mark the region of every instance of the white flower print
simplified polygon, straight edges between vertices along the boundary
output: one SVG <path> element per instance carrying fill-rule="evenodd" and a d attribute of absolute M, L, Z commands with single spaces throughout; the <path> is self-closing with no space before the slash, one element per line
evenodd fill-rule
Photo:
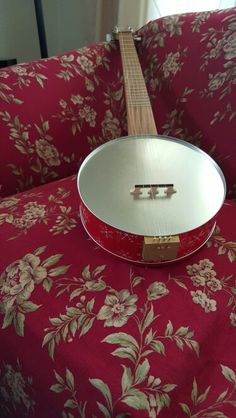
<path fill-rule="evenodd" d="M 232 312 L 231 312 L 230 316 L 231 324 L 232 326 L 236 327 L 236 313 Z"/>
<path fill-rule="evenodd" d="M 78 94 L 76 95 L 72 95 L 71 97 L 71 101 L 74 103 L 72 104 L 77 104 L 82 105 L 84 100 L 82 96 Z M 66 102 L 62 101 L 60 103 L 63 108 L 66 108 Z M 61 103 L 62 102 L 64 103 Z"/>
<path fill-rule="evenodd" d="M 65 109 L 66 109 L 67 105 L 66 101 L 62 99 L 61 99 L 59 103 L 62 108 Z"/>
<path fill-rule="evenodd" d="M 198 274 L 201 269 L 201 266 L 199 265 L 200 263 L 198 264 L 188 265 L 186 266 L 187 272 L 190 276 L 197 274 Z"/>
<path fill-rule="evenodd" d="M 32 227 L 36 222 L 36 219 L 29 218 L 27 215 L 24 215 L 20 218 L 14 218 L 13 222 L 12 223 L 14 227 L 21 229 L 28 229 Z"/>
<path fill-rule="evenodd" d="M 169 291 L 166 287 L 165 283 L 161 282 L 154 282 L 148 287 L 147 292 L 147 296 L 148 300 L 156 300 L 162 297 L 167 295 L 169 292 Z"/>
<path fill-rule="evenodd" d="M 119 137 L 121 134 L 120 122 L 119 121 L 116 117 L 115 118 L 110 110 L 107 110 L 105 114 L 105 118 L 102 123 L 102 130 L 104 138 L 108 139 L 108 140 L 113 138 L 115 137 Z"/>
<path fill-rule="evenodd" d="M 187 272 L 191 279 L 194 286 L 199 288 L 201 286 L 202 290 L 199 289 L 195 291 L 190 292 L 194 303 L 199 305 L 203 308 L 206 313 L 213 312 L 217 310 L 217 301 L 211 298 L 212 293 L 215 293 L 220 291 L 224 291 L 231 294 L 230 302 L 235 300 L 235 283 L 231 287 L 228 282 L 227 286 L 224 282 L 229 280 L 232 276 L 220 279 L 217 278 L 217 274 L 215 270 L 213 270 L 214 264 L 208 259 L 204 259 L 192 265 L 187 265 L 186 268 Z M 230 317 L 231 325 L 236 327 L 236 313 L 231 312 Z M 229 302 L 228 306 L 233 303 Z"/>
<path fill-rule="evenodd" d="M 209 259 L 202 259 L 204 260 L 200 260 L 198 265 L 200 265 L 198 266 L 202 269 L 208 268 L 211 269 L 214 265 Z M 196 265 L 197 267 L 197 264 L 193 264 Z"/>
<path fill-rule="evenodd" d="M 179 62 L 180 54 L 179 52 L 173 53 L 172 52 L 168 54 L 165 61 L 163 65 L 163 69 L 164 77 L 167 78 L 172 74 L 175 75 L 180 69 L 181 65 Z"/>
<path fill-rule="evenodd" d="M 234 31 L 228 38 L 226 43 L 223 48 L 223 49 L 225 53 L 225 58 L 228 60 L 230 60 L 236 57 L 236 32 Z"/>
<path fill-rule="evenodd" d="M 2 70 L 0 76 L 1 78 L 5 78 L 5 79 L 9 78 L 9 74 L 6 72 Z"/>
<path fill-rule="evenodd" d="M 83 109 L 81 109 L 79 110 L 79 114 L 81 118 L 86 120 L 86 122 L 88 122 L 91 127 L 94 127 L 96 123 L 96 111 L 89 106 L 88 105 L 84 105 Z"/>
<path fill-rule="evenodd" d="M 222 288 L 221 282 L 217 279 L 216 278 L 216 272 L 211 268 L 215 265 L 207 259 L 202 259 L 198 264 L 188 265 L 186 268 L 189 275 L 195 287 L 196 286 L 200 286 L 204 287 L 206 285 L 213 291 L 221 290 Z"/>
<path fill-rule="evenodd" d="M 209 268 L 204 268 L 206 269 L 203 269 L 199 271 L 199 275 L 203 277 L 206 281 L 215 278 L 216 274 L 217 273 L 213 270 Z"/>
<path fill-rule="evenodd" d="M 2 402 L 6 403 L 10 402 L 15 412 L 19 405 L 22 406 L 28 411 L 34 407 L 35 403 L 33 400 L 32 401 L 26 391 L 30 388 L 29 378 L 25 379 L 25 378 L 22 374 L 21 368 L 18 362 L 16 371 L 10 364 L 4 364 L 5 370 L 2 370 L 0 382 L 0 391 Z"/>
<path fill-rule="evenodd" d="M 170 32 L 171 36 L 176 35 L 180 36 L 182 33 L 182 29 L 181 27 L 183 23 L 179 18 L 179 16 L 175 15 L 171 16 L 168 16 L 164 18 L 164 24 L 168 32 Z"/>
<path fill-rule="evenodd" d="M 216 311 L 216 301 L 212 299 L 209 299 L 205 293 L 200 290 L 195 291 L 197 292 L 191 291 L 191 294 L 193 298 L 193 302 L 197 304 L 200 304 L 203 309 L 204 309 L 206 313 L 213 311 Z"/>
<path fill-rule="evenodd" d="M 227 73 L 225 72 L 221 73 L 219 72 L 215 74 L 209 74 L 209 79 L 208 86 L 210 91 L 214 91 L 219 89 L 224 83 L 226 79 Z"/>
<path fill-rule="evenodd" d="M 59 154 L 58 151 L 55 146 L 49 143 L 49 142 L 42 138 L 36 140 L 36 151 L 39 156 L 43 159 L 48 166 L 59 166 L 60 164 Z"/>
<path fill-rule="evenodd" d="M 220 280 L 213 278 L 207 281 L 207 286 L 214 292 L 215 292 L 222 289 L 222 286 Z"/>
<path fill-rule="evenodd" d="M 36 202 L 29 202 L 24 205 L 24 211 L 23 215 L 19 218 L 15 218 L 11 221 L 14 227 L 20 229 L 28 229 L 35 225 L 37 221 L 41 222 L 41 220 L 45 219 L 46 213 L 46 205 L 41 205 Z"/>
<path fill-rule="evenodd" d="M 77 58 L 78 65 L 79 64 L 81 66 L 82 70 L 83 70 L 88 74 L 94 72 L 94 66 L 92 61 L 88 59 L 85 55 L 82 55 Z"/>
<path fill-rule="evenodd" d="M 40 261 L 39 257 L 32 254 L 28 254 L 21 259 L 16 261 L 9 265 L 6 269 L 0 276 L 0 283 L 1 287 L 0 300 L 2 300 L 4 311 L 15 304 L 19 305 L 30 298 L 36 284 L 40 283 L 46 278 L 47 274 L 46 268 L 40 266 Z"/>
<path fill-rule="evenodd" d="M 210 50 L 209 57 L 212 58 L 216 58 L 220 56 L 222 49 L 223 40 L 220 40 L 215 46 L 215 47 Z"/>
<path fill-rule="evenodd" d="M 199 274 L 200 275 L 192 276 L 191 279 L 192 281 L 195 286 L 205 286 L 206 282 L 204 277 L 203 277 Z"/>
<path fill-rule="evenodd" d="M 10 198 L 3 199 L 0 203 L 0 209 L 9 208 L 13 206 L 17 205 L 17 203 L 21 200 L 14 197 L 10 197 Z"/>
<path fill-rule="evenodd" d="M 27 72 L 26 68 L 22 67 L 23 66 L 19 66 L 15 65 L 17 66 L 12 66 L 11 70 L 13 70 L 11 71 L 19 75 L 20 76 L 26 76 L 27 74 Z"/>
<path fill-rule="evenodd" d="M 116 327 L 120 327 L 127 323 L 129 318 L 137 309 L 136 302 L 138 298 L 136 294 L 130 295 L 129 291 L 125 289 L 121 290 L 121 291 L 114 294 L 107 295 L 105 299 L 105 304 L 98 313 L 97 320 L 105 320 L 104 326 L 108 327 L 112 326 Z"/>
<path fill-rule="evenodd" d="M 42 205 L 37 203 L 38 202 L 28 202 L 28 203 L 24 205 L 25 211 L 24 210 L 24 215 L 29 219 L 43 219 L 45 216 L 45 211 L 46 205 Z"/>

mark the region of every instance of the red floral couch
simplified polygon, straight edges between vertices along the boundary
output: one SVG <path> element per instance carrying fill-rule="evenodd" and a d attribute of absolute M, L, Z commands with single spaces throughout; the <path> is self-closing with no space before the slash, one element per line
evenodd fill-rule
<path fill-rule="evenodd" d="M 160 267 L 137 266 L 108 254 L 97 246 L 86 234 L 79 219 L 76 176 L 80 163 L 89 152 L 104 142 L 126 134 L 126 116 L 121 66 L 118 48 L 112 44 L 98 44 L 51 58 L 18 65 L 0 71 L 0 181 L 1 185 L 0 218 L 1 255 L 0 260 L 0 417 L 66 418 L 183 417 L 200 418 L 236 416 L 236 242 L 236 206 L 234 202 L 236 190 L 236 110 L 236 8 L 227 10 L 166 17 L 150 23 L 140 30 L 142 37 L 138 50 L 153 108 L 159 133 L 185 139 L 205 150 L 219 163 L 226 177 L 228 197 L 219 214 L 214 234 L 201 250 L 181 262 Z"/>

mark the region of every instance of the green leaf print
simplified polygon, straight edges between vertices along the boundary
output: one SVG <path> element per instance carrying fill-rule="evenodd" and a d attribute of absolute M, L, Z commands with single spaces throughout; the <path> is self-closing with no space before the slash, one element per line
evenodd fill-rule
<path fill-rule="evenodd" d="M 116 333 L 108 335 L 102 342 L 106 342 L 112 344 L 119 344 L 124 347 L 129 347 L 134 350 L 134 351 L 138 349 L 139 346 L 135 338 L 128 334 L 127 333 L 119 332 L 120 333 Z"/>
<path fill-rule="evenodd" d="M 236 408 L 236 398 L 232 399 L 235 395 L 236 385 L 236 374 L 232 369 L 227 366 L 221 365 L 221 370 L 223 375 L 227 381 L 231 383 L 232 387 L 231 390 L 228 388 L 218 395 L 217 399 L 204 407 L 199 409 L 200 405 L 205 403 L 208 399 L 208 395 L 211 389 L 210 384 L 200 395 L 196 377 L 193 381 L 193 385 L 191 393 L 192 406 L 185 403 L 181 403 L 179 404 L 183 412 L 191 418 L 198 418 L 203 417 L 208 418 L 212 417 L 219 418 L 232 418 L 225 414 L 220 410 L 226 405 L 231 405 Z"/>
<path fill-rule="evenodd" d="M 13 321 L 16 332 L 18 336 L 24 336 L 24 329 L 25 315 L 22 313 L 21 312 L 17 312 L 15 316 Z"/>
<path fill-rule="evenodd" d="M 137 410 L 144 410 L 148 408 L 148 403 L 147 396 L 142 392 L 138 390 L 133 390 L 131 395 L 127 396 L 126 397 L 122 399 L 122 402 L 133 408 Z"/>
<path fill-rule="evenodd" d="M 109 408 L 109 410 L 112 410 L 112 399 L 111 392 L 107 384 L 106 384 L 100 379 L 89 379 L 90 383 L 101 392 L 105 399 Z"/>
<path fill-rule="evenodd" d="M 228 367 L 221 365 L 222 371 L 222 373 L 227 380 L 235 384 L 236 384 L 236 375 L 234 371 Z"/>
<path fill-rule="evenodd" d="M 150 369 L 150 365 L 148 360 L 146 358 L 143 363 L 138 365 L 137 370 L 136 368 L 135 379 L 135 384 L 139 384 L 145 380 L 147 376 Z"/>

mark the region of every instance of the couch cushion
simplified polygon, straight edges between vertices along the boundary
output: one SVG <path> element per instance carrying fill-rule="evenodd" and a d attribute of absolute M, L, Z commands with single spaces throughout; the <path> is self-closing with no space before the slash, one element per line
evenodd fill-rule
<path fill-rule="evenodd" d="M 11 417 L 29 416 L 57 418 L 88 417 L 157 417 L 183 417 L 191 411 L 192 416 L 214 416 L 234 416 L 236 399 L 235 386 L 236 361 L 235 356 L 236 332 L 235 239 L 236 204 L 229 201 L 225 203 L 219 214 L 215 233 L 204 247 L 193 255 L 180 262 L 160 267 L 150 267 L 131 264 L 107 253 L 99 247 L 88 237 L 81 224 L 78 214 L 78 196 L 76 188 L 76 177 L 73 176 L 0 200 L 0 234 L 1 248 L 0 269 L 1 333 L 0 356 L 0 415 Z"/>

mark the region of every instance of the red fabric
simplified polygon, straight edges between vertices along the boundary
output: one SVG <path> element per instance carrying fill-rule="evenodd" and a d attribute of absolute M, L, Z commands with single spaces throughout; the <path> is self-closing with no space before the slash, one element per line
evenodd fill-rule
<path fill-rule="evenodd" d="M 103 142 L 125 133 L 126 123 L 118 49 L 104 45 L 97 45 L 65 54 L 68 65 L 64 66 L 65 58 L 57 57 L 0 71 L 0 112 L 1 130 L 0 171 L 3 195 L 9 195 L 0 200 L 0 240 L 1 246 L 0 271 L 0 416 L 11 418 L 33 417 L 38 418 L 122 418 L 130 416 L 136 418 L 235 417 L 236 397 L 236 363 L 235 352 L 236 336 L 235 227 L 236 204 L 231 200 L 226 201 L 217 217 L 217 227 L 212 237 L 200 251 L 180 262 L 160 267 L 148 267 L 126 262 L 105 252 L 90 239 L 81 224 L 75 174 L 81 161 L 89 151 Z M 203 13 L 163 18 L 144 27 L 142 44 L 138 47 L 154 109 L 159 132 L 191 140 L 213 154 L 217 158 L 227 177 L 229 195 L 233 198 L 235 167 L 235 118 L 232 111 L 235 101 L 234 72 L 229 70 L 235 63 L 235 8 L 222 12 Z M 57 116 L 67 108 L 65 102 L 78 112 L 79 117 L 62 122 Z M 70 79 L 66 81 L 57 76 L 63 69 Z M 97 113 L 95 127 L 91 113 L 86 105 Z M 35 70 L 48 78 L 37 81 Z M 22 70 L 23 86 L 16 85 Z M 212 122 L 217 111 L 223 116 Z M 206 68 L 200 68 L 207 58 Z M 228 94 L 221 97 L 225 88 Z"/>
<path fill-rule="evenodd" d="M 88 237 L 81 224 L 78 215 L 78 201 L 75 176 L 11 197 L 1 201 L 1 240 L 3 244 L 1 255 L 1 298 L 3 311 L 7 300 L 13 300 L 14 312 L 23 312 L 25 320 L 15 317 L 10 324 L 3 312 L 0 350 L 1 368 L 0 386 L 2 397 L 2 414 L 7 416 L 58 417 L 65 411 L 63 416 L 81 417 L 78 405 L 85 405 L 85 417 L 102 416 L 100 403 L 107 407 L 108 398 L 103 393 L 111 391 L 113 416 L 122 414 L 138 417 L 155 416 L 162 405 L 163 409 L 159 414 L 164 417 L 185 416 L 181 404 L 187 403 L 193 414 L 203 410 L 211 411 L 219 410 L 233 418 L 236 396 L 234 392 L 235 350 L 235 245 L 232 241 L 235 236 L 235 203 L 227 202 L 219 213 L 217 230 L 207 246 L 183 261 L 159 268 L 134 265 L 112 256 L 101 249 Z M 198 402 L 190 400 L 194 379 L 198 387 L 198 398 L 210 386 L 206 399 Z M 54 345 L 50 341 L 50 332 L 57 330 L 60 340 Z M 230 393 L 214 407 L 216 400 L 228 387 Z M 132 358 L 134 337 L 137 345 L 136 362 Z M 59 386 L 54 371 L 64 379 L 65 385 Z M 21 218 L 29 219 L 27 226 L 19 228 Z M 135 370 L 140 372 L 140 383 L 134 383 Z M 152 376 L 156 378 L 158 390 L 152 387 Z M 150 394 L 155 394 L 157 406 L 150 408 L 154 401 Z M 170 396 L 170 408 L 164 406 L 164 393 L 167 404 Z M 131 385 L 129 394 L 124 391 L 125 385 Z M 149 404 L 149 411 L 138 408 Z M 72 386 L 72 372 L 74 379 L 74 392 Z M 7 402 L 4 389 L 10 398 Z M 7 206 L 8 218 L 4 220 Z M 87 321 L 82 319 L 82 315 L 87 315 Z M 196 304 L 196 292 L 200 292 Z M 222 369 L 221 364 L 231 369 Z"/>

